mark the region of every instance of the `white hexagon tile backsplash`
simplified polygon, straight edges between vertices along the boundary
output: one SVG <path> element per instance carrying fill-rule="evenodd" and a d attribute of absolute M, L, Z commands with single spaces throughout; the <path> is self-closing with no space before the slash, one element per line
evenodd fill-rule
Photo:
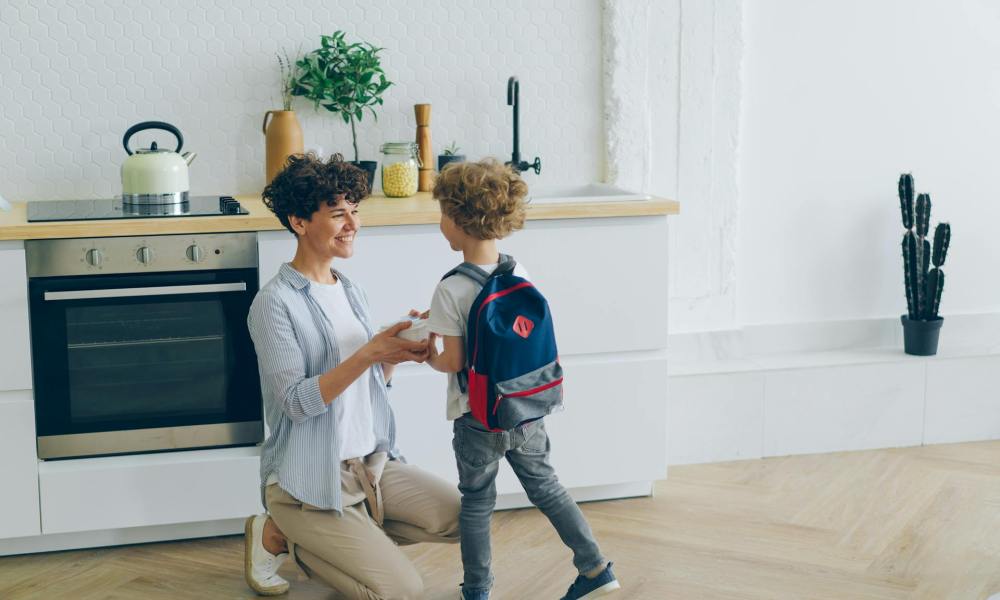
<path fill-rule="evenodd" d="M 191 168 L 192 194 L 258 193 L 264 177 L 263 113 L 281 105 L 275 51 L 318 48 L 320 35 L 343 29 L 351 40 L 366 40 L 383 47 L 383 66 L 392 82 L 376 124 L 367 115 L 359 127 L 360 158 L 381 160 L 380 143 L 415 139 L 414 103 L 433 104 L 431 128 L 436 155 L 454 139 L 471 159 L 489 155 L 510 158 L 512 110 L 506 104 L 506 78 L 516 74 L 520 80 L 522 158 L 542 157 L 543 175 L 525 175 L 531 185 L 550 186 L 599 181 L 604 169 L 601 70 L 601 10 L 599 0 L 493 1 L 314 0 L 241 2 L 225 0 L 88 0 L 1 0 L 0 5 L 0 191 L 10 200 L 109 197 L 120 193 L 121 138 L 128 126 L 143 120 L 165 120 L 182 129 L 186 149 L 199 153 Z M 349 128 L 324 111 L 318 115 L 302 98 L 294 101 L 304 130 L 306 147 L 351 155 Z M 153 137 L 170 145 L 168 133 L 144 132 L 133 143 L 145 146 Z"/>

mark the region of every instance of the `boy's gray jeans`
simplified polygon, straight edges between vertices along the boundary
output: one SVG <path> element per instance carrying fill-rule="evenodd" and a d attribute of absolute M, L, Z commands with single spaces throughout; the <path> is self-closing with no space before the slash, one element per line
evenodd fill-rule
<path fill-rule="evenodd" d="M 461 499 L 460 524 L 460 541 L 464 572 L 464 588 L 468 591 L 488 590 L 492 587 L 490 525 L 496 498 L 495 480 L 499 469 L 499 460 L 505 457 L 520 481 L 529 499 L 550 521 L 565 545 L 574 552 L 573 564 L 581 574 L 590 571 L 606 562 L 580 509 L 559 481 L 549 461 L 550 444 L 542 418 L 508 431 L 488 432 L 468 413 L 454 421 L 453 445 L 457 461 Z"/>

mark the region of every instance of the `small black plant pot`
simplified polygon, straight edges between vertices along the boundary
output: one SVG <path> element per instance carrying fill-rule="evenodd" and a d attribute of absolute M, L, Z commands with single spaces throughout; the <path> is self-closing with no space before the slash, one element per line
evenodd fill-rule
<path fill-rule="evenodd" d="M 438 169 L 439 173 L 447 164 L 454 162 L 465 162 L 465 155 L 438 155 Z"/>
<path fill-rule="evenodd" d="M 377 161 L 351 161 L 350 164 L 359 167 L 367 173 L 370 192 L 374 192 L 374 187 L 375 177 L 378 165 Z"/>
<path fill-rule="evenodd" d="M 936 317 L 930 320 L 911 320 L 905 314 L 900 317 L 904 331 L 904 349 L 907 354 L 919 356 L 931 356 L 937 354 L 939 335 L 943 322 L 943 317 Z"/>

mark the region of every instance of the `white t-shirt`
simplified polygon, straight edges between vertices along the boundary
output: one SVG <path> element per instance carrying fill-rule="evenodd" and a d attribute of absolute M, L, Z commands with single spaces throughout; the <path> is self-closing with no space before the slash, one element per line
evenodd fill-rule
<path fill-rule="evenodd" d="M 464 349 L 468 317 L 474 301 L 482 289 L 478 283 L 463 275 L 457 274 L 438 283 L 431 301 L 428 330 L 439 335 L 461 337 Z M 457 374 L 448 374 L 447 409 L 447 420 L 454 420 L 469 411 L 468 394 L 461 392 Z M 529 280 L 528 272 L 518 262 L 514 270 L 515 275 Z M 497 268 L 498 263 L 477 266 L 490 274 Z"/>
<path fill-rule="evenodd" d="M 340 460 L 367 456 L 374 451 L 376 444 L 371 400 L 370 377 L 367 372 L 350 384 L 339 397 L 331 403 L 340 440 Z M 332 324 L 341 358 L 345 360 L 368 342 L 367 332 L 352 310 L 343 285 L 339 282 L 331 284 L 310 283 L 310 293 L 321 307 Z"/>

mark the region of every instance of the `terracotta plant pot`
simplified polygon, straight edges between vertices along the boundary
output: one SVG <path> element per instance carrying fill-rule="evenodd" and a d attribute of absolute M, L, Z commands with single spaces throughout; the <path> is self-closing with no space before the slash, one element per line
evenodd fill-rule
<path fill-rule="evenodd" d="M 266 139 L 266 156 L 265 185 L 269 184 L 273 179 L 284 167 L 289 156 L 303 153 L 303 137 L 301 128 L 294 111 L 272 110 L 265 113 L 262 129 Z"/>

